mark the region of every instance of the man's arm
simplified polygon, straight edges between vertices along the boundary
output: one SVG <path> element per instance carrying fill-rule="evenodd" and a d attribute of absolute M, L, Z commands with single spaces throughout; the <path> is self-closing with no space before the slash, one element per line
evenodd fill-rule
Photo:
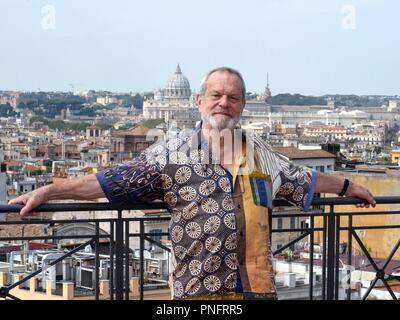
<path fill-rule="evenodd" d="M 31 192 L 27 193 L 9 201 L 9 204 L 23 204 L 24 206 L 20 213 L 22 216 L 29 215 L 31 210 L 41 204 L 51 200 L 73 199 L 78 200 L 90 200 L 105 197 L 105 195 L 95 175 L 95 174 L 73 179 L 68 179 L 42 187 Z"/>
<path fill-rule="evenodd" d="M 317 193 L 333 193 L 337 194 L 340 193 L 344 185 L 344 179 L 340 177 L 336 176 L 327 175 L 317 171 L 317 177 L 315 191 Z M 366 207 L 368 208 L 371 204 L 374 208 L 376 203 L 372 195 L 369 190 L 351 181 L 345 194 L 346 197 L 355 197 L 366 201 L 364 203 L 355 205 L 358 207 Z"/>

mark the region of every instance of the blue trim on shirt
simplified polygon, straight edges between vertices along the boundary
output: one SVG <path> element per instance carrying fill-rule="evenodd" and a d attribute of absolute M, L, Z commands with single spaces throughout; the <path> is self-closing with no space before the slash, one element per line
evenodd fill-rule
<path fill-rule="evenodd" d="M 257 185 L 258 190 L 258 194 L 260 202 L 260 205 L 267 207 L 268 207 L 268 202 L 267 189 L 266 182 L 265 180 L 256 178 L 255 180 Z"/>
<path fill-rule="evenodd" d="M 309 191 L 307 195 L 307 200 L 304 206 L 303 210 L 304 212 L 308 211 L 308 210 L 311 205 L 315 191 L 316 182 L 317 178 L 317 171 L 313 170 L 312 169 L 312 174 L 311 183 Z"/>
<path fill-rule="evenodd" d="M 109 202 L 113 204 L 120 204 L 122 203 L 121 199 L 118 198 L 113 195 L 110 191 L 110 190 L 108 186 L 107 179 L 105 176 L 104 172 L 100 171 L 100 172 L 95 173 L 95 175 L 101 187 Z"/>

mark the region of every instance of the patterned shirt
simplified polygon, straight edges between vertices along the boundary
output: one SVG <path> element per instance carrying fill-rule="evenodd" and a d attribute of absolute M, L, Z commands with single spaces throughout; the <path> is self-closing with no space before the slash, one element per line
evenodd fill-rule
<path fill-rule="evenodd" d="M 233 294 L 237 292 L 237 277 L 239 273 L 244 294 L 248 298 L 267 298 L 276 293 L 272 263 L 272 252 L 270 248 L 270 229 L 273 198 L 283 198 L 293 204 L 306 210 L 310 206 L 314 191 L 316 176 L 316 172 L 306 167 L 294 167 L 287 161 L 272 151 L 270 146 L 259 137 L 243 133 L 243 143 L 252 146 L 243 159 L 242 168 L 248 164 L 249 153 L 253 151 L 254 165 L 249 173 L 231 175 L 215 158 L 202 137 L 200 126 L 195 131 L 182 133 L 177 137 L 157 143 L 146 150 L 138 157 L 128 163 L 96 173 L 97 178 L 109 201 L 113 203 L 130 203 L 162 200 L 171 214 L 169 229 L 172 244 L 174 267 L 172 274 L 172 291 L 174 299 L 209 297 Z"/>

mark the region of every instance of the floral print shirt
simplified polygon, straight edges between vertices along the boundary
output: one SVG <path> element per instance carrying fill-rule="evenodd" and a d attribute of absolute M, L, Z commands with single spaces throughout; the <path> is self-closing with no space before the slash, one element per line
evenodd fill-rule
<path fill-rule="evenodd" d="M 250 298 L 261 298 L 275 294 L 274 275 L 272 267 L 272 254 L 270 248 L 270 219 L 273 198 L 282 198 L 306 210 L 310 206 L 314 191 L 317 172 L 305 167 L 295 167 L 271 150 L 270 146 L 260 138 L 243 133 L 243 141 L 252 145 L 255 165 L 251 173 L 232 176 L 214 157 L 201 137 L 201 130 L 199 126 L 195 131 L 183 133 L 176 137 L 154 144 L 139 156 L 128 163 L 96 173 L 97 178 L 109 201 L 113 203 L 130 203 L 162 200 L 171 214 L 169 230 L 172 243 L 174 267 L 172 274 L 172 292 L 175 299 L 208 297 L 234 294 L 237 286 L 237 277 L 239 273 L 244 293 Z"/>

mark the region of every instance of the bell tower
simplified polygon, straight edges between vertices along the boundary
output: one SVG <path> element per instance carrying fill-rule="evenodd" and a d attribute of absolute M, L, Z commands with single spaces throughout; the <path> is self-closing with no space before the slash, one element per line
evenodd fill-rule
<path fill-rule="evenodd" d="M 271 97 L 271 92 L 269 86 L 269 75 L 267 72 L 267 82 L 263 95 L 263 100 L 266 101 Z"/>

